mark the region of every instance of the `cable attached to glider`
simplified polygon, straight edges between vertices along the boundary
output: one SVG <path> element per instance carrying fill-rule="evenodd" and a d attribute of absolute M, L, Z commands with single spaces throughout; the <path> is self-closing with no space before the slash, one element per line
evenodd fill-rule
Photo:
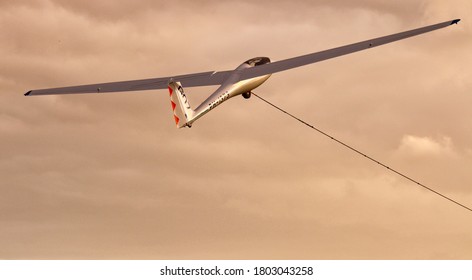
<path fill-rule="evenodd" d="M 394 173 L 420 186 L 429 191 L 434 193 L 439 196 L 452 202 L 459 206 L 460 206 L 472 212 L 472 209 L 460 203 L 455 200 L 444 195 L 408 176 L 396 170 L 377 160 L 355 148 L 341 141 L 310 124 L 288 112 L 256 94 L 252 93 L 255 96 L 267 104 L 285 114 L 325 136 L 347 148 L 356 153 L 385 168 Z"/>

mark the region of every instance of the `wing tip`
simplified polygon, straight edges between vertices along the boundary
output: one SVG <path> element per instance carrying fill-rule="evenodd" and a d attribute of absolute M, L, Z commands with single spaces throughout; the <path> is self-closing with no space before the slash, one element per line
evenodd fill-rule
<path fill-rule="evenodd" d="M 30 96 L 32 92 L 32 90 L 28 91 L 28 92 L 23 95 L 25 96 Z"/>
<path fill-rule="evenodd" d="M 455 24 L 459 24 L 457 23 L 460 22 L 461 19 L 456 19 L 452 21 L 451 24 L 451 25 Z"/>

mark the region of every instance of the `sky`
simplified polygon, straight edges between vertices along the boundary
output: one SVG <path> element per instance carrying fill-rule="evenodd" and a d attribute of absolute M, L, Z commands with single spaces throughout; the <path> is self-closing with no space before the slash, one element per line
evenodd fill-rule
<path fill-rule="evenodd" d="M 24 92 L 33 89 L 168 76 L 198 72 L 232 70 L 251 57 L 266 56 L 275 61 L 458 18 L 462 18 L 460 24 L 399 42 L 273 75 L 254 92 L 328 133 L 459 202 L 472 207 L 472 110 L 472 78 L 472 2 L 468 0 L 320 1 L 158 1 L 0 0 L 0 259 L 472 259 L 472 213 L 376 165 L 256 99 L 233 98 L 196 122 L 191 129 L 175 129 L 167 90 L 120 93 L 23 97 Z M 215 87 L 186 88 L 190 103 L 196 107 Z"/>

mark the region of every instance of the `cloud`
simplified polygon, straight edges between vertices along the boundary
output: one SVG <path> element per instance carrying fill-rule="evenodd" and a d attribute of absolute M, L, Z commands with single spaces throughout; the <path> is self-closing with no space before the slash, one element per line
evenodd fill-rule
<path fill-rule="evenodd" d="M 439 157 L 443 156 L 450 157 L 456 155 L 451 137 L 444 136 L 437 140 L 433 139 L 430 137 L 424 137 L 409 135 L 404 135 L 402 139 L 399 147 L 397 151 L 401 154 L 405 156 L 424 157 L 430 157 L 428 156 Z"/>

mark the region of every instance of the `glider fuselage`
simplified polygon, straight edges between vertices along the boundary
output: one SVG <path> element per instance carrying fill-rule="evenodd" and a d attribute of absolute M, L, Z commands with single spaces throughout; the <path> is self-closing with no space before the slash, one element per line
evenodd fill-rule
<path fill-rule="evenodd" d="M 265 64 L 270 63 L 270 59 L 266 57 L 258 57 L 249 60 L 243 63 L 235 69 L 235 71 L 222 83 L 220 87 L 196 108 L 193 115 L 187 122 L 187 126 L 191 126 L 195 121 L 221 104 L 225 101 L 233 97 L 243 94 L 250 94 L 251 91 L 265 82 L 272 74 L 269 74 L 257 77 L 241 80 L 240 74 L 241 70 Z"/>

